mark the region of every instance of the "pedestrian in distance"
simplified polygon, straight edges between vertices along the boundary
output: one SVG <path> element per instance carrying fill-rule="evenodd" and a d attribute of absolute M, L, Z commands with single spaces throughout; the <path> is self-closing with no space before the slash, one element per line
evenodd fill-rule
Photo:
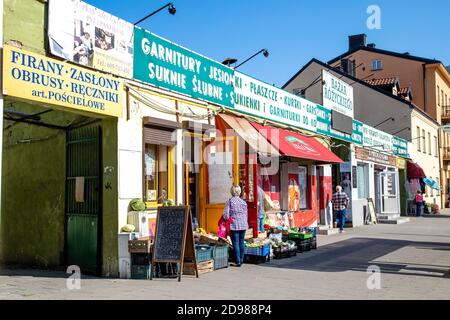
<path fill-rule="evenodd" d="M 341 233 L 345 232 L 344 228 L 346 217 L 347 210 L 349 202 L 349 198 L 346 193 L 342 191 L 342 188 L 339 184 L 336 188 L 336 192 L 334 193 L 332 197 L 333 209 L 335 216 L 337 225 L 339 226 L 340 232 Z"/>
<path fill-rule="evenodd" d="M 415 197 L 416 211 L 416 215 L 417 217 L 421 217 L 423 214 L 423 206 L 424 200 L 422 192 L 419 190 L 418 190 Z"/>
<path fill-rule="evenodd" d="M 248 211 L 247 204 L 244 200 L 240 198 L 241 192 L 241 187 L 237 185 L 233 185 L 230 191 L 231 197 L 226 203 L 223 215 L 224 220 L 232 219 L 230 227 L 231 233 L 231 238 L 234 251 L 235 255 L 235 266 L 240 267 L 244 261 L 245 249 L 245 235 L 248 228 Z"/>

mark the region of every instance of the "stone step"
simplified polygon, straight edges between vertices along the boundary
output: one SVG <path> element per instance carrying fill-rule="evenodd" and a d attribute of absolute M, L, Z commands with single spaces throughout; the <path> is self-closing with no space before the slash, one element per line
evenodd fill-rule
<path fill-rule="evenodd" d="M 325 226 L 321 227 L 319 226 L 317 233 L 317 234 L 322 235 L 333 235 L 338 233 L 339 231 L 339 229 L 337 228 L 333 228 L 331 229 Z"/>
<path fill-rule="evenodd" d="M 377 214 L 377 219 L 386 220 L 395 220 L 401 217 L 400 214 Z"/>
<path fill-rule="evenodd" d="M 409 218 L 401 217 L 400 218 L 394 219 L 378 219 L 378 223 L 381 224 L 402 224 L 410 221 L 410 219 Z"/>

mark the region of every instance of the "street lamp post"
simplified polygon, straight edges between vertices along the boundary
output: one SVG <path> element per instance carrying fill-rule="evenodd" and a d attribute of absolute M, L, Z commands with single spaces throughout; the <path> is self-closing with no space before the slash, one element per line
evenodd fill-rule
<path fill-rule="evenodd" d="M 133 24 L 136 25 L 147 19 L 152 16 L 159 12 L 167 7 L 168 7 L 168 11 L 171 15 L 175 15 L 176 11 L 176 8 L 173 3 L 170 2 L 165 5 L 157 10 L 149 14 L 143 18 Z"/>
<path fill-rule="evenodd" d="M 233 68 L 236 69 L 241 66 L 261 53 L 267 58 L 269 55 L 269 51 L 266 49 L 262 49 L 256 53 L 238 65 Z M 232 64 L 237 62 L 238 60 L 234 58 L 227 58 L 221 63 L 230 67 L 231 65 Z"/>

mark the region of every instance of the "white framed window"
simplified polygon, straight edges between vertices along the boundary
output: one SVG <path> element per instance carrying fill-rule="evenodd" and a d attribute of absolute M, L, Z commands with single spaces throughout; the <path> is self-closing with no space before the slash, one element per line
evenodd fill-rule
<path fill-rule="evenodd" d="M 372 70 L 381 70 L 383 66 L 382 64 L 382 60 L 373 60 L 372 63 Z"/>
<path fill-rule="evenodd" d="M 365 199 L 369 197 L 369 188 L 368 184 L 369 176 L 369 168 L 367 164 L 358 163 L 357 166 L 357 180 L 358 198 L 361 199 Z"/>

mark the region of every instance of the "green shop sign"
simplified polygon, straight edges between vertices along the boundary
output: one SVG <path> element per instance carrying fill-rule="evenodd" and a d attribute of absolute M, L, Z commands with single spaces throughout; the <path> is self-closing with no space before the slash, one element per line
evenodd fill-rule
<path fill-rule="evenodd" d="M 133 75 L 134 79 L 140 80 L 158 87 L 163 88 L 220 105 L 232 107 L 233 105 L 232 99 L 233 95 L 234 70 L 223 65 L 162 38 L 144 29 L 135 26 L 134 31 L 134 58 Z"/>

